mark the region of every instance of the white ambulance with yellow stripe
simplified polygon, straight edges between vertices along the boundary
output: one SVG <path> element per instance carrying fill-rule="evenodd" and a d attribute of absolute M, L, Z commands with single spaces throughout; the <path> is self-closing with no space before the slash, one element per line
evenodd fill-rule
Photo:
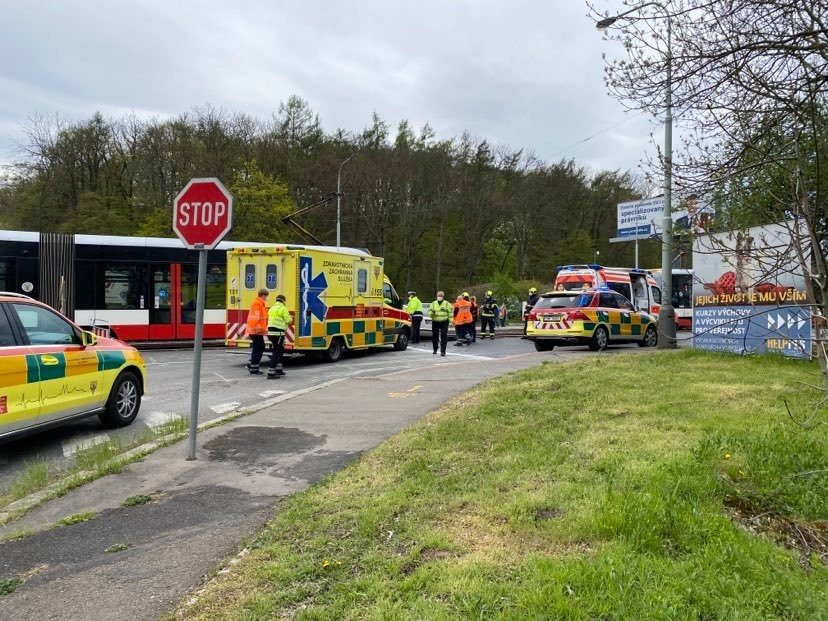
<path fill-rule="evenodd" d="M 286 296 L 285 304 L 293 319 L 286 332 L 285 351 L 317 353 L 327 362 L 337 362 L 345 350 L 359 350 L 389 345 L 398 351 L 406 350 L 410 337 L 411 321 L 391 283 L 384 273 L 384 260 L 359 249 L 296 245 L 274 245 L 236 248 L 227 251 L 227 327 L 225 343 L 230 347 L 249 347 L 251 342 L 245 333 L 247 315 L 254 299 L 262 287 L 273 293 L 268 298 L 274 300 L 277 293 Z"/>
<path fill-rule="evenodd" d="M 527 316 L 526 337 L 533 341 L 537 351 L 548 351 L 559 345 L 586 344 L 594 351 L 606 349 L 611 343 L 636 343 L 641 347 L 656 347 L 658 339 L 657 319 L 646 311 L 639 310 L 624 296 L 606 287 L 571 291 L 556 291 L 543 294 Z"/>
<path fill-rule="evenodd" d="M 52 308 L 21 294 L 0 292 L 0 442 L 25 434 L 42 430 L 87 416 L 97 415 L 106 427 L 121 427 L 130 424 L 137 416 L 146 384 L 146 367 L 141 354 L 134 348 L 114 339 L 103 338 L 84 331 Z"/>

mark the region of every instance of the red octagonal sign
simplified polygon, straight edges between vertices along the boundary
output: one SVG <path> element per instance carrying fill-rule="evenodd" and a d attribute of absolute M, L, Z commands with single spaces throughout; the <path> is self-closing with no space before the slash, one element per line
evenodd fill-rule
<path fill-rule="evenodd" d="M 190 180 L 175 199 L 173 214 L 173 229 L 187 248 L 194 249 L 213 249 L 228 232 L 232 225 L 232 210 L 233 198 L 220 181 L 215 178 L 199 178 Z"/>

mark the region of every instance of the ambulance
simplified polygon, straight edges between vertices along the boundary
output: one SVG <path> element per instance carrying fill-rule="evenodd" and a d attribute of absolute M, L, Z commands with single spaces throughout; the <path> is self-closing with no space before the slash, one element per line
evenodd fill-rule
<path fill-rule="evenodd" d="M 572 291 L 602 287 L 607 288 L 621 294 L 633 303 L 636 308 L 657 317 L 661 304 L 661 290 L 652 274 L 646 270 L 634 268 L 607 267 L 596 264 L 559 266 L 554 287 L 555 291 Z"/>
<path fill-rule="evenodd" d="M 391 345 L 397 351 L 406 350 L 410 339 L 411 321 L 390 281 L 384 274 L 384 260 L 359 249 L 293 245 L 264 246 L 231 248 L 227 253 L 227 315 L 225 344 L 230 347 L 250 347 L 251 342 L 245 333 L 247 314 L 260 288 L 271 291 L 270 301 L 278 294 L 285 294 L 287 307 L 293 319 L 286 334 L 285 351 L 315 353 L 328 362 L 338 362 L 345 350 L 358 350 Z"/>

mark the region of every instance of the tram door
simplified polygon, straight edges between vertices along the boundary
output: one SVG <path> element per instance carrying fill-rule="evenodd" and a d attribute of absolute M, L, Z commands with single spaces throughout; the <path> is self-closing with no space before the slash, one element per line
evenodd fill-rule
<path fill-rule="evenodd" d="M 204 327 L 202 335 L 204 339 L 223 339 L 225 334 L 226 265 L 208 263 L 206 276 L 205 291 Z M 178 339 L 194 339 L 195 333 L 198 276 L 198 266 L 194 264 L 180 264 L 180 294 L 179 305 L 180 313 L 177 319 L 176 334 Z"/>
<path fill-rule="evenodd" d="M 176 296 L 177 283 L 175 283 L 173 278 L 176 266 L 171 264 L 160 264 L 152 267 L 150 283 L 151 289 L 148 302 L 149 318 L 149 340 L 171 340 L 176 338 L 173 313 L 173 301 Z"/>

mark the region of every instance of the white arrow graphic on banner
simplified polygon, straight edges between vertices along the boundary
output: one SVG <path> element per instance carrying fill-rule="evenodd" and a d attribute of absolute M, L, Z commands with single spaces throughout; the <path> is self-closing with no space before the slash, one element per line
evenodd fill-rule
<path fill-rule="evenodd" d="M 768 314 L 767 317 L 767 329 L 771 329 L 774 327 L 775 321 L 772 315 Z"/>
<path fill-rule="evenodd" d="M 805 319 L 800 318 L 797 322 L 797 328 L 800 329 L 802 328 L 806 321 L 805 320 Z"/>

